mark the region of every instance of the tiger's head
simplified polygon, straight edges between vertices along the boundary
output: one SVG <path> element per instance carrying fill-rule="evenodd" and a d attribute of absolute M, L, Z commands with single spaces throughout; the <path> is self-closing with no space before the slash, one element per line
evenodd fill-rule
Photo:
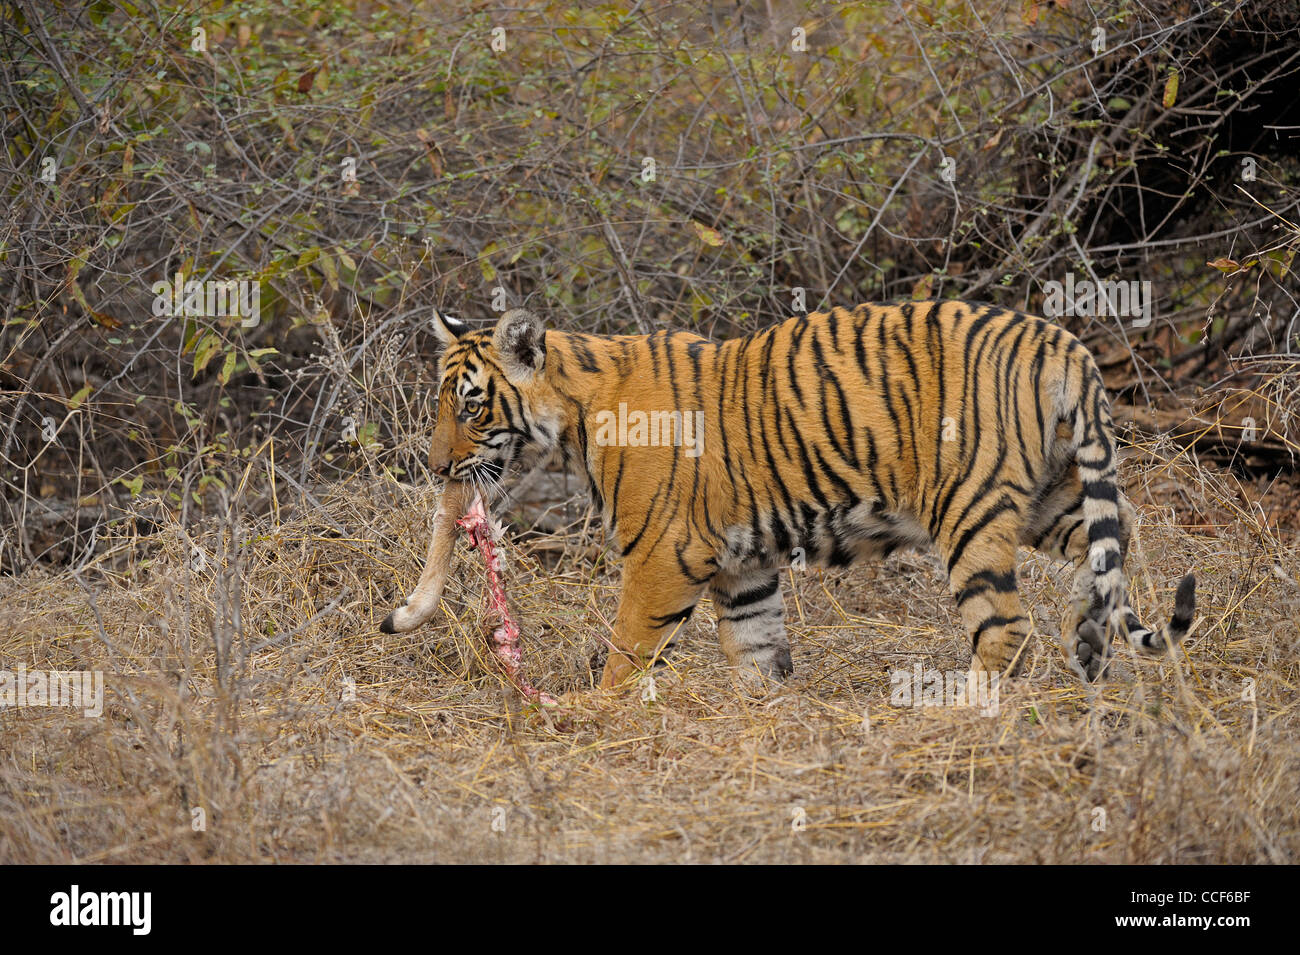
<path fill-rule="evenodd" d="M 457 480 L 490 485 L 499 481 L 514 465 L 531 463 L 555 450 L 561 429 L 556 399 L 545 379 L 546 351 L 545 331 L 539 317 L 524 309 L 514 309 L 503 314 L 493 330 L 470 331 L 463 322 L 435 313 L 435 328 L 444 345 L 438 396 L 438 414 L 430 450 L 430 465 L 435 474 Z"/>

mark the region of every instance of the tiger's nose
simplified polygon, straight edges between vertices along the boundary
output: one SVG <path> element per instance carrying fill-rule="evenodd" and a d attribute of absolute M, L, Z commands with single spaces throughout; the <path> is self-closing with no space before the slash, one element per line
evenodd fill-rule
<path fill-rule="evenodd" d="M 436 475 L 440 477 L 448 477 L 450 470 L 450 466 L 446 463 L 441 463 L 434 465 L 433 470 Z"/>

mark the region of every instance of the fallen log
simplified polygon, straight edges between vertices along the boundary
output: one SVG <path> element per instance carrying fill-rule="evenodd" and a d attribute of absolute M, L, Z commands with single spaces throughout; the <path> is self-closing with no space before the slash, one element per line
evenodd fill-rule
<path fill-rule="evenodd" d="M 1121 433 L 1127 429 L 1143 434 L 1165 436 L 1181 447 L 1194 450 L 1201 456 L 1227 464 L 1236 463 L 1250 467 L 1279 468 L 1294 468 L 1300 460 L 1300 446 L 1260 412 L 1258 417 L 1235 409 L 1225 414 L 1222 408 L 1213 413 L 1192 414 L 1182 410 L 1169 410 L 1132 406 L 1115 406 L 1114 416 Z"/>

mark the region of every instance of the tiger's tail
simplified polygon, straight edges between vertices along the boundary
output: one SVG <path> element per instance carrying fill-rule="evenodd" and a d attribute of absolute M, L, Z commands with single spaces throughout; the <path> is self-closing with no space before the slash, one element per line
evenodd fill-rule
<path fill-rule="evenodd" d="M 1127 580 L 1122 567 L 1128 529 L 1122 525 L 1118 485 L 1113 420 L 1099 372 L 1094 367 L 1088 377 L 1075 422 L 1076 442 L 1075 460 L 1083 492 L 1082 514 L 1088 543 L 1086 565 L 1077 572 L 1075 599 L 1087 606 L 1080 614 L 1071 658 L 1087 679 L 1095 680 L 1102 674 L 1110 652 L 1109 633 L 1123 634 L 1132 648 L 1147 654 L 1161 654 L 1178 643 L 1190 630 L 1195 614 L 1195 575 L 1186 574 L 1177 587 L 1172 618 L 1156 630 L 1144 625 L 1128 603 Z"/>

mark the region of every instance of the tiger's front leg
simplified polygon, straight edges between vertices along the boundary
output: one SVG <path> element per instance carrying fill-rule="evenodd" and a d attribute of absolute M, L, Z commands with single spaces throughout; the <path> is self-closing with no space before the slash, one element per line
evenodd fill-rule
<path fill-rule="evenodd" d="M 687 622 L 704 588 L 703 584 L 695 584 L 683 576 L 676 562 L 652 561 L 634 564 L 630 561 L 624 563 L 622 590 L 609 653 L 600 684 L 601 688 L 611 688 L 621 684 L 636 671 L 650 665 L 671 645 Z"/>

